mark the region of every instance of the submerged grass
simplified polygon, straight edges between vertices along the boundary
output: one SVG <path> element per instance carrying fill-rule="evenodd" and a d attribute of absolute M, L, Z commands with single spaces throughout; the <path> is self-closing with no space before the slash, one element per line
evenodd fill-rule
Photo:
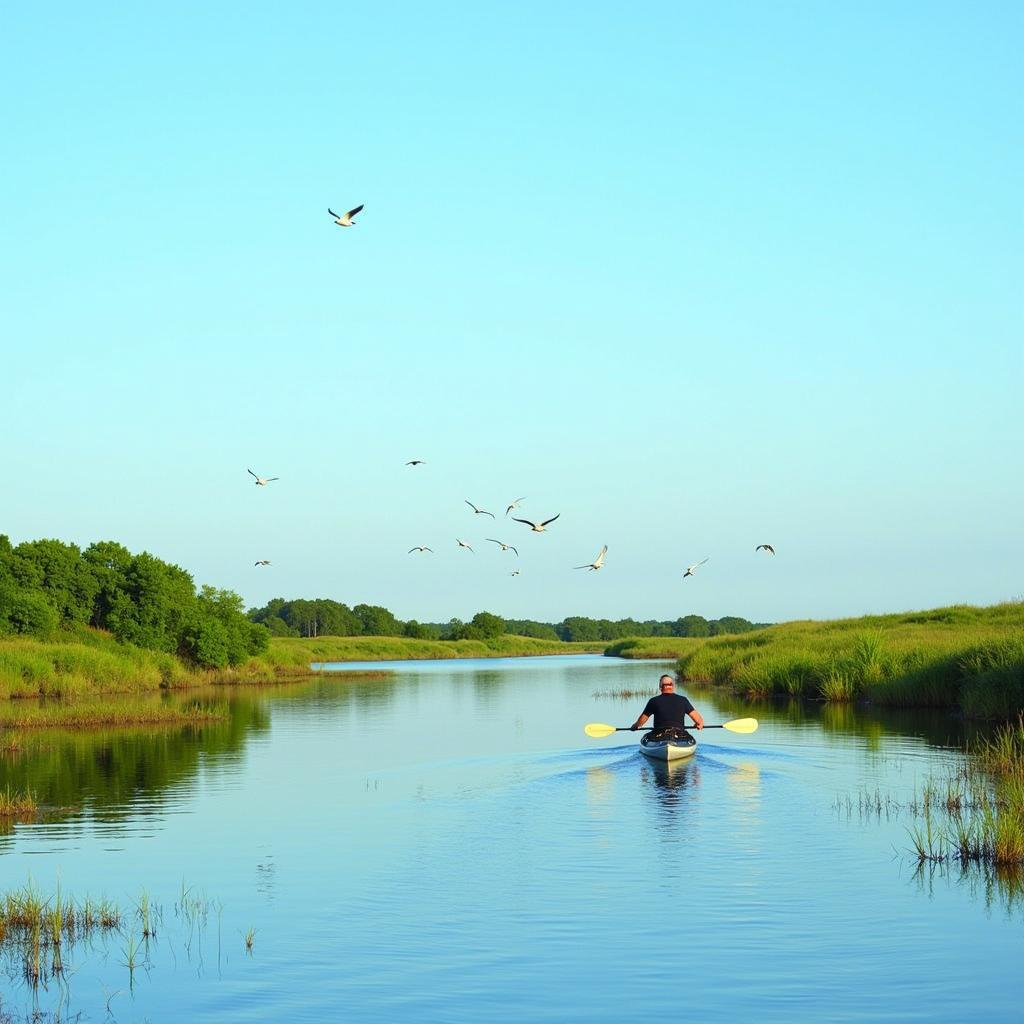
<path fill-rule="evenodd" d="M 785 623 L 746 634 L 687 641 L 693 646 L 679 658 L 679 673 L 688 681 L 718 684 L 750 698 L 779 694 L 817 698 L 839 703 L 863 699 L 895 706 L 956 707 L 971 717 L 1010 718 L 1024 707 L 1024 602 L 1012 602 L 991 607 L 955 606 L 931 611 L 833 621 Z"/>

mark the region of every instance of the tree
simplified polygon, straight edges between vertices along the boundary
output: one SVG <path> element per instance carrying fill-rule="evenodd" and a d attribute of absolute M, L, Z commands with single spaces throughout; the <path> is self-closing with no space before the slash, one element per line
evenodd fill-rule
<path fill-rule="evenodd" d="M 352 610 L 362 623 L 362 632 L 367 635 L 386 636 L 400 636 L 404 633 L 402 625 L 398 620 L 389 610 L 380 606 L 372 606 L 364 604 L 358 604 Z"/>
<path fill-rule="evenodd" d="M 474 615 L 470 625 L 479 632 L 481 637 L 485 639 L 497 638 L 505 633 L 506 627 L 505 621 L 501 617 L 485 611 L 481 611 Z"/>
<path fill-rule="evenodd" d="M 706 637 L 710 635 L 709 622 L 702 616 L 691 614 L 677 619 L 673 625 L 673 635 L 680 637 Z"/>

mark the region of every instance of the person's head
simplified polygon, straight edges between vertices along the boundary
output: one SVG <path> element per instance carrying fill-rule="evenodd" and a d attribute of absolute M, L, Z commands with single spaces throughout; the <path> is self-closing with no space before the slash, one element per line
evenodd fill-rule
<path fill-rule="evenodd" d="M 660 677 L 659 684 L 660 693 L 673 693 L 675 684 L 674 678 L 670 674 L 665 674 Z"/>

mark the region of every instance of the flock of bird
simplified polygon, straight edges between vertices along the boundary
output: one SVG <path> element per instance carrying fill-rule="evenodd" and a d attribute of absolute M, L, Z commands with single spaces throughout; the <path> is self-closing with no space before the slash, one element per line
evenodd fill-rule
<path fill-rule="evenodd" d="M 520 497 L 513 500 L 506 508 L 504 517 L 510 517 L 512 521 L 529 526 L 532 533 L 546 533 L 547 527 L 560 518 L 560 512 L 547 519 L 536 521 L 509 515 L 519 507 L 526 497 Z M 339 215 L 328 207 L 328 212 L 338 227 L 355 227 L 355 217 L 365 208 L 363 203 Z M 595 558 L 588 563 L 571 568 L 579 570 L 598 571 L 603 568 L 609 546 L 603 545 Z M 474 516 L 487 516 L 496 521 L 496 515 L 466 499 L 465 504 L 469 506 Z M 519 552 L 516 546 L 488 536 L 487 542 L 498 544 L 502 553 L 512 551 L 518 558 Z M 695 575 L 697 569 L 709 561 L 709 555 L 698 562 L 688 566 L 683 573 L 683 579 Z M 266 486 L 280 477 L 261 477 L 249 468 L 248 473 L 254 478 L 256 486 Z M 407 554 L 433 554 L 433 549 L 426 545 L 415 545 L 408 550 Z M 456 536 L 455 541 L 459 548 L 475 554 L 474 548 L 466 541 Z M 772 544 L 763 543 L 756 546 L 755 551 L 763 551 L 774 556 L 775 550 Z M 414 468 L 425 465 L 425 459 L 411 459 L 404 465 Z M 255 566 L 271 566 L 270 560 L 262 559 L 255 561 Z M 517 568 L 510 572 L 510 576 L 519 576 L 521 571 Z"/>
<path fill-rule="evenodd" d="M 514 499 L 505 509 L 505 517 L 530 527 L 531 532 L 540 533 L 546 532 L 547 527 L 560 518 L 560 512 L 547 519 L 536 521 L 509 515 L 525 500 L 525 496 Z M 603 569 L 608 547 L 606 543 L 591 562 L 571 568 L 592 571 Z M 519 558 L 519 551 L 516 546 L 496 538 L 487 537 L 486 541 L 498 545 L 502 553 L 512 551 Z M 474 516 L 488 516 L 496 521 L 497 515 L 465 499 Z M 256 486 L 264 486 L 281 478 L 278 477 L 261 477 L 249 468 L 247 472 L 254 478 Z M 683 573 L 683 579 L 694 575 L 697 569 L 710 560 L 707 556 L 698 562 L 688 566 Z M 413 545 L 406 554 L 432 554 L 435 550 L 427 545 Z M 466 541 L 456 536 L 455 541 L 459 548 L 475 553 L 474 548 Z M 764 543 L 756 546 L 755 551 L 763 550 L 775 556 L 774 545 Z M 408 467 L 418 467 L 426 464 L 425 460 L 413 459 L 404 464 Z M 254 566 L 271 566 L 271 560 L 262 559 L 255 561 Z M 519 576 L 522 572 L 517 568 L 510 572 L 510 576 Z M 360 207 L 349 214 L 358 213 Z"/>

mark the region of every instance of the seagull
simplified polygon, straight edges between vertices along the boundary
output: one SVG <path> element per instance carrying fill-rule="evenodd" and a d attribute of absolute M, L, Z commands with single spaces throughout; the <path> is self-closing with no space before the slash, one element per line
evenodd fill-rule
<path fill-rule="evenodd" d="M 432 549 L 426 546 L 415 546 L 406 553 L 421 552 L 419 553 L 428 552 L 433 553 Z"/>
<path fill-rule="evenodd" d="M 495 518 L 494 514 L 482 509 L 475 506 L 471 501 L 465 500 L 465 503 L 471 507 L 475 514 L 485 514 Z"/>
<path fill-rule="evenodd" d="M 509 575 L 514 577 L 515 576 L 519 576 L 521 571 L 518 569 L 514 569 L 516 570 L 511 571 Z"/>
<path fill-rule="evenodd" d="M 774 547 L 770 544 L 760 544 L 755 548 L 755 552 L 763 549 L 770 553 L 770 554 L 775 555 L 775 551 Z"/>
<path fill-rule="evenodd" d="M 530 526 L 533 532 L 544 532 L 546 527 L 560 516 L 560 513 L 555 516 L 538 524 L 528 520 L 512 517 L 514 521 L 520 522 Z"/>
<path fill-rule="evenodd" d="M 254 566 L 268 566 L 272 563 L 268 560 L 259 560 L 254 563 Z"/>
<path fill-rule="evenodd" d="M 510 512 L 518 507 L 521 501 L 525 500 L 525 497 L 521 497 L 516 499 L 507 507 L 505 515 L 507 516 Z"/>
<path fill-rule="evenodd" d="M 459 546 L 468 550 L 472 553 L 475 553 L 471 546 L 467 543 L 460 539 L 456 538 L 456 541 Z"/>
<path fill-rule="evenodd" d="M 347 227 L 355 226 L 354 217 L 363 210 L 365 204 L 361 204 L 340 216 L 328 207 L 329 214 L 335 218 L 335 222 L 338 226 Z"/>
<path fill-rule="evenodd" d="M 404 465 L 409 466 L 413 466 L 413 467 L 424 464 L 424 460 L 413 459 L 409 461 Z"/>
<path fill-rule="evenodd" d="M 694 575 L 697 568 L 709 560 L 709 555 L 699 562 L 689 566 L 683 574 L 683 578 Z"/>
<path fill-rule="evenodd" d="M 502 552 L 512 549 L 518 557 L 519 554 L 517 548 L 493 538 L 486 538 L 487 540 L 498 544 L 501 548 Z"/>
<path fill-rule="evenodd" d="M 258 486 L 265 486 L 272 481 L 281 479 L 277 477 L 267 478 L 263 478 L 254 473 L 251 469 L 247 469 L 247 472 L 255 478 L 255 484 Z"/>
<path fill-rule="evenodd" d="M 603 567 L 604 559 L 608 549 L 607 545 L 604 545 L 598 555 L 592 563 L 575 567 L 573 568 L 580 569 L 599 570 Z"/>

